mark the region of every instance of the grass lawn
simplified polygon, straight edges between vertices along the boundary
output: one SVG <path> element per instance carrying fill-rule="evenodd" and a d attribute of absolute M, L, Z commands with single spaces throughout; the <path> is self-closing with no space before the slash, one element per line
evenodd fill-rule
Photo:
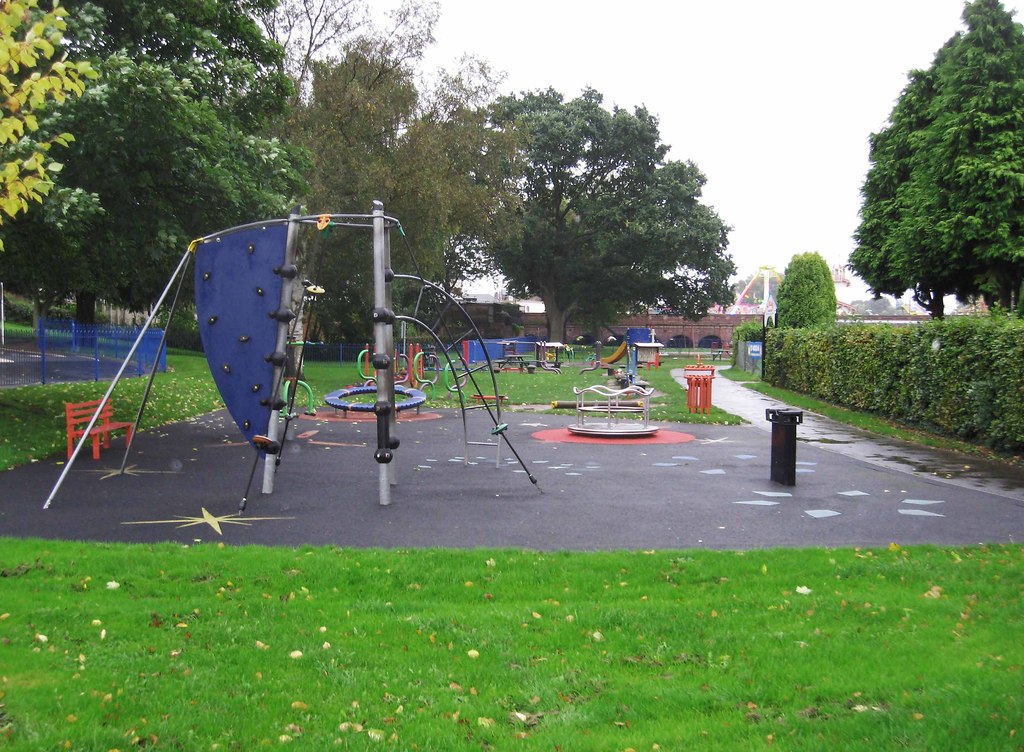
<path fill-rule="evenodd" d="M 0 435 L 0 470 L 66 453 L 66 440 L 64 403 L 101 398 L 110 384 L 104 381 L 29 386 L 0 390 L 0 424 L 6 428 Z M 223 403 L 212 379 L 204 355 L 173 350 L 168 356 L 168 373 L 157 374 L 142 424 L 142 430 L 222 408 Z M 604 370 L 581 374 L 576 366 L 567 366 L 561 375 L 539 371 L 533 374 L 506 372 L 498 375 L 500 393 L 508 396 L 510 405 L 546 405 L 557 399 L 574 399 L 572 387 L 607 382 Z M 670 368 L 682 366 L 682 361 L 669 361 L 659 370 L 643 371 L 641 375 L 663 394 L 652 401 L 651 419 L 692 422 L 737 423 L 738 419 L 716 408 L 710 415 L 690 415 L 686 412 L 684 391 L 671 379 Z M 307 363 L 304 370 L 306 378 L 318 399 L 330 392 L 361 380 L 355 363 Z M 120 420 L 134 420 L 146 386 L 146 378 L 128 378 L 120 382 L 113 396 L 116 417 Z M 445 388 L 444 379 L 440 378 L 432 392 L 430 404 L 442 407 L 458 407 L 457 397 Z M 492 391 L 489 378 L 480 373 L 477 378 L 484 393 Z"/>
<path fill-rule="evenodd" d="M 0 539 L 0 750 L 249 750 L 258 748 L 440 750 L 749 750 L 1024 750 L 1024 549 L 1021 545 L 860 549 L 547 553 L 516 550 L 407 550 L 100 544 Z M 63 401 L 102 396 L 106 383 L 28 387 L 0 391 L 0 467 L 64 452 Z M 222 406 L 203 358 L 177 353 L 168 358 L 174 372 L 159 376 L 144 425 L 156 425 Z M 572 386 L 603 382 L 603 371 L 581 375 L 569 367 L 562 375 L 502 373 L 498 389 L 520 405 L 572 398 Z M 685 418 L 685 394 L 670 378 L 671 362 L 642 375 L 662 393 L 657 420 Z M 318 396 L 359 379 L 353 366 L 309 364 L 305 375 Z M 136 404 L 145 383 L 133 378 L 118 388 L 118 404 Z"/>
<path fill-rule="evenodd" d="M 6 539 L 0 549 L 0 750 L 244 750 L 291 745 L 292 749 L 577 750 L 787 749 L 792 750 L 1019 750 L 1024 742 L 1024 653 L 1019 632 L 1024 619 L 1024 548 L 1015 546 L 724 552 L 698 551 L 569 554 L 503 550 L 377 550 L 103 545 Z"/>

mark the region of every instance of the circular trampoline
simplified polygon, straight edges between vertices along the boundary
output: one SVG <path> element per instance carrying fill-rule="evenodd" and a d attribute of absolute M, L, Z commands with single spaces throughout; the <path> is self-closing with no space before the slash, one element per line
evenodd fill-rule
<path fill-rule="evenodd" d="M 367 394 L 377 394 L 377 386 L 369 385 L 362 385 L 343 388 L 330 393 L 324 397 L 326 404 L 345 411 L 364 412 L 374 412 L 374 402 L 351 401 L 350 397 Z M 426 394 L 421 390 L 395 385 L 395 395 L 401 395 L 404 399 L 396 400 L 395 411 L 401 411 L 420 407 L 427 399 Z"/>

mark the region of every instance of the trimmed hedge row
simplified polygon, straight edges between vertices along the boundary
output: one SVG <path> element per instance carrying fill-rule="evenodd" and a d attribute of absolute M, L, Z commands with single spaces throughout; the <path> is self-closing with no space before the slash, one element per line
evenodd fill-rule
<path fill-rule="evenodd" d="M 997 450 L 1014 453 L 1024 451 L 1024 322 L 960 317 L 903 327 L 887 325 L 842 325 L 821 329 L 769 329 L 766 348 L 765 378 L 769 383 L 859 410 L 876 413 L 910 425 L 988 445 Z"/>

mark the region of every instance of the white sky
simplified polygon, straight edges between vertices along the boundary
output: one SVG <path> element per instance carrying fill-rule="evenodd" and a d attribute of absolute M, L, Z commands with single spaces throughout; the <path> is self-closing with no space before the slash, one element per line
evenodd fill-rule
<path fill-rule="evenodd" d="M 641 0 L 615 4 L 598 0 L 518 0 L 512 4 L 475 0 L 440 0 L 442 14 L 428 64 L 449 67 L 464 53 L 474 54 L 507 74 L 504 93 L 552 87 L 572 99 L 588 84 L 605 96 L 605 104 L 631 109 L 641 104 L 659 118 L 662 141 L 671 146 L 671 159 L 695 161 L 707 177 L 704 198 L 732 228 L 729 249 L 741 275 L 747 276 L 764 264 L 783 270 L 794 253 L 818 251 L 832 264 L 845 264 L 853 247 L 863 179 L 868 167 L 868 135 L 882 128 L 912 69 L 928 67 L 940 46 L 962 27 L 963 0 Z M 868 297 L 864 287 L 856 285 L 840 298 Z M 1004 8 L 1018 10 L 1024 0 L 1004 0 Z"/>

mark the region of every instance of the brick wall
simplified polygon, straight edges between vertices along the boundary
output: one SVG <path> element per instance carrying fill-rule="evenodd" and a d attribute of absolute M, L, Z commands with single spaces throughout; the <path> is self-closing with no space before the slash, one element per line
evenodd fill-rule
<path fill-rule="evenodd" d="M 722 345 L 732 345 L 732 333 L 737 326 L 749 321 L 761 321 L 761 314 L 710 314 L 697 321 L 678 316 L 659 314 L 647 314 L 621 318 L 615 325 L 598 331 L 586 330 L 581 326 L 570 323 L 567 329 L 567 339 L 571 344 L 578 336 L 586 334 L 604 339 L 613 332 L 623 336 L 628 328 L 640 327 L 653 329 L 658 340 L 666 344 L 675 337 L 680 337 L 684 347 L 699 347 L 702 340 L 717 338 Z M 523 313 L 524 336 L 536 336 L 542 338 L 547 337 L 546 318 L 543 313 Z"/>

